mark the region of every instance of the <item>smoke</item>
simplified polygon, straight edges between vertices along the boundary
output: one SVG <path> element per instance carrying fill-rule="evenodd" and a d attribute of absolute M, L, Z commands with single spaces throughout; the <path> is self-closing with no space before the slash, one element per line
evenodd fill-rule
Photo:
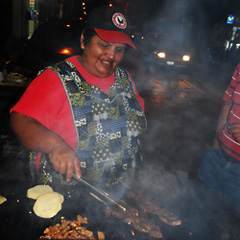
<path fill-rule="evenodd" d="M 168 171 L 167 169 L 160 165 L 154 167 L 154 169 L 151 165 L 147 165 L 140 172 L 140 176 L 138 185 L 139 185 L 147 192 L 151 192 L 151 194 L 155 199 L 155 201 L 158 201 L 163 207 L 170 206 L 174 203 L 178 202 L 178 200 L 184 196 L 191 194 L 193 191 L 193 184 L 191 180 L 190 181 L 185 171 L 178 170 Z"/>
<path fill-rule="evenodd" d="M 157 202 L 160 207 L 166 208 L 184 220 L 182 227 L 186 235 L 184 237 L 179 235 L 179 239 L 191 239 L 192 234 L 197 239 L 228 239 L 231 234 L 228 229 L 223 227 L 220 232 L 216 233 L 215 225 L 208 226 L 209 223 L 216 223 L 216 214 L 220 218 L 220 210 L 224 208 L 220 199 L 196 179 L 189 178 L 191 173 L 195 178 L 197 170 L 204 156 L 210 147 L 215 136 L 218 117 L 222 104 L 222 98 L 226 86 L 233 72 L 233 66 L 219 58 L 224 42 L 215 42 L 212 38 L 212 31 L 214 24 L 218 21 L 224 21 L 223 9 L 216 15 L 213 11 L 217 3 L 205 1 L 168 1 L 170 4 L 155 6 L 155 16 L 144 23 L 142 29 L 148 33 L 160 33 L 157 44 L 161 45 L 163 42 L 162 38 L 167 38 L 167 42 L 170 48 L 176 48 L 175 41 L 182 42 L 183 46 L 191 50 L 193 63 L 187 77 L 176 71 L 167 73 L 159 69 L 154 72 L 145 72 L 146 65 L 139 65 L 133 75 L 138 88 L 146 100 L 146 114 L 149 126 L 142 139 L 142 143 L 144 155 L 144 163 L 140 171 L 137 185 Z M 214 57 L 209 50 L 213 46 L 210 44 L 220 44 L 218 52 Z M 194 87 L 187 89 L 181 88 L 182 79 L 190 82 Z M 151 52 L 149 47 L 140 58 L 147 58 Z M 146 39 L 145 43 L 149 42 L 150 48 L 154 45 L 153 41 Z M 171 240 L 171 231 L 167 235 Z"/>
<path fill-rule="evenodd" d="M 142 47 L 140 58 L 135 58 L 131 51 L 127 56 L 128 62 L 135 63 L 131 65 L 126 64 L 136 83 L 139 92 L 145 100 L 146 108 L 146 114 L 148 122 L 148 128 L 143 137 L 143 145 L 146 155 L 146 163 L 150 159 L 151 164 L 158 163 L 163 164 L 168 169 L 178 169 L 189 171 L 192 163 L 196 158 L 197 166 L 209 147 L 215 135 L 217 118 L 222 105 L 221 99 L 223 95 L 225 88 L 234 70 L 219 59 L 212 58 L 208 50 L 211 46 L 211 32 L 214 21 L 220 17 L 213 12 L 214 4 L 198 0 L 200 1 L 159 1 L 159 4 L 152 5 L 152 12 L 147 8 L 146 13 L 151 12 L 151 17 L 141 16 L 144 20 L 141 29 L 147 33 L 158 33 L 158 37 L 155 43 L 152 39 L 145 38 L 137 48 Z M 150 70 L 153 65 L 145 63 L 149 56 L 153 55 L 154 44 L 160 46 L 164 43 L 167 43 L 169 48 L 173 49 L 180 48 L 185 48 L 189 50 L 191 54 L 191 63 L 188 74 L 188 78 L 180 72 L 174 70 L 167 73 L 156 67 L 154 72 Z M 199 91 L 193 88 L 187 90 L 179 87 L 182 80 L 188 81 L 201 90 Z M 223 16 L 223 9 L 219 14 Z M 219 51 L 223 50 L 223 44 L 222 46 Z"/>
<path fill-rule="evenodd" d="M 196 170 L 202 159 L 210 146 L 215 135 L 217 118 L 222 103 L 219 99 L 219 94 L 214 100 L 209 98 L 213 92 L 211 88 L 202 88 L 209 79 L 213 79 L 213 84 L 218 78 L 216 72 L 219 65 L 214 66 L 210 65 L 211 59 L 206 54 L 210 39 L 212 23 L 211 22 L 211 13 L 204 1 L 179 1 L 175 0 L 153 5 L 152 13 L 148 8 L 146 8 L 146 13 L 151 12 L 151 17 L 141 16 L 145 19 L 142 25 L 142 30 L 147 36 L 152 33 L 157 33 L 156 42 L 149 38 L 145 38 L 136 48 L 141 52 L 140 56 L 136 57 L 131 49 L 127 56 L 128 64 L 126 64 L 136 83 L 138 90 L 145 100 L 146 108 L 146 114 L 148 122 L 148 128 L 142 139 L 142 143 L 144 155 L 144 164 L 139 174 L 139 180 L 138 185 L 159 201 L 160 205 L 177 212 L 183 206 L 178 204 L 179 199 L 186 199 L 191 198 L 196 200 L 195 187 L 193 183 L 189 178 L 189 172 L 194 168 L 193 172 L 196 174 Z M 167 73 L 158 69 L 154 72 L 149 71 L 148 67 L 143 60 L 147 59 L 153 52 L 155 45 L 160 46 L 168 43 L 168 47 L 173 49 L 182 48 L 188 49 L 191 54 L 193 61 L 191 76 L 187 80 L 191 82 L 196 88 L 185 89 L 181 87 L 182 80 L 186 80 L 186 76 L 174 70 Z"/>

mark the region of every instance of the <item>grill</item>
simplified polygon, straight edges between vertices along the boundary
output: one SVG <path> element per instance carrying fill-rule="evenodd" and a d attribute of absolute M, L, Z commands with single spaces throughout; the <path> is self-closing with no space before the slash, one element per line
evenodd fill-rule
<path fill-rule="evenodd" d="M 36 216 L 33 212 L 33 208 L 34 200 L 26 198 L 26 193 L 29 186 L 25 183 L 7 182 L 1 184 L 1 194 L 7 197 L 8 201 L 0 206 L 0 238 L 3 240 L 23 240 L 21 239 L 31 240 L 38 239 L 46 228 L 60 222 L 63 215 L 66 220 L 75 220 L 78 214 L 88 219 L 87 229 L 92 231 L 96 237 L 98 231 L 104 232 L 106 240 L 112 239 L 116 240 L 120 239 L 135 240 L 143 240 L 154 239 L 148 234 L 141 233 L 134 229 L 134 227 L 123 222 L 123 221 L 112 216 L 106 218 L 104 214 L 105 206 L 90 195 L 88 190 L 84 186 L 79 190 L 72 188 L 65 198 L 62 209 L 53 219 L 42 219 Z M 194 189 L 186 195 L 178 198 L 178 201 L 167 206 L 171 211 L 176 213 L 182 220 L 182 225 L 174 227 L 163 223 L 156 215 L 148 214 L 146 215 L 144 211 L 140 211 L 140 214 L 152 221 L 155 225 L 159 226 L 163 235 L 163 239 L 168 240 L 192 239 L 196 240 L 221 239 L 239 239 L 240 235 L 240 217 L 232 211 L 209 190 L 198 183 L 197 191 Z"/>

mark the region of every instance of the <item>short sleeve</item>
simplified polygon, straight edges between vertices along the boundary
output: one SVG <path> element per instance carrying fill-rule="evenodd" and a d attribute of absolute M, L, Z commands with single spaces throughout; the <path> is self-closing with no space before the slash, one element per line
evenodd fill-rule
<path fill-rule="evenodd" d="M 225 91 L 225 93 L 223 97 L 223 100 L 229 103 L 232 103 L 232 98 L 234 91 L 236 87 L 236 84 L 240 84 L 240 64 L 238 64 L 232 76 L 230 83 Z"/>
<path fill-rule="evenodd" d="M 19 113 L 35 119 L 48 128 L 52 128 L 52 127 L 57 116 L 63 105 L 66 98 L 66 95 L 64 89 L 60 80 L 57 73 L 52 70 L 48 69 L 43 71 L 40 75 L 36 77 L 28 87 L 21 98 L 16 104 L 9 112 L 15 111 Z"/>

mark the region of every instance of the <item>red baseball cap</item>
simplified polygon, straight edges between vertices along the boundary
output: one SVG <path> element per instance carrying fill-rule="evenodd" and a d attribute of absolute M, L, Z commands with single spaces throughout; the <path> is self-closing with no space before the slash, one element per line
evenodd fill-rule
<path fill-rule="evenodd" d="M 131 39 L 129 30 L 130 28 L 127 18 L 122 11 L 114 7 L 106 6 L 103 6 L 96 8 L 91 11 L 86 23 L 85 29 L 94 29 L 99 37 L 105 41 L 110 42 L 120 43 L 124 43 L 129 45 L 136 49 Z"/>

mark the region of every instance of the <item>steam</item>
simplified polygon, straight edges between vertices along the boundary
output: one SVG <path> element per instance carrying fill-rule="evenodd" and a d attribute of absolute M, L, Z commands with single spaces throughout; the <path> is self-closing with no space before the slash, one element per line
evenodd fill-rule
<path fill-rule="evenodd" d="M 222 105 L 221 99 L 228 81 L 233 72 L 231 68 L 217 59 L 213 59 L 207 52 L 210 45 L 211 33 L 214 22 L 224 18 L 223 9 L 216 16 L 212 10 L 216 4 L 205 1 L 176 1 L 161 1 L 153 6 L 152 12 L 146 3 L 145 14 L 141 12 L 143 21 L 140 29 L 146 34 L 150 32 L 157 32 L 162 37 L 167 37 L 167 42 L 171 48 L 176 48 L 176 41 L 181 42 L 181 47 L 188 48 L 191 53 L 194 63 L 191 69 L 189 79 L 183 74 L 172 72 L 166 74 L 161 71 L 149 72 L 145 71 L 145 67 L 141 60 L 151 53 L 147 51 L 136 61 L 131 52 L 128 56 L 128 62 L 132 59 L 134 63 L 129 69 L 140 93 L 146 100 L 146 114 L 148 122 L 148 128 L 143 137 L 144 166 L 141 170 L 138 185 L 158 199 L 160 204 L 174 211 L 180 211 L 179 199 L 191 199 L 200 204 L 196 194 L 195 184 L 189 178 L 188 174 L 192 163 L 197 167 L 210 146 L 215 135 L 217 119 Z M 182 80 L 190 80 L 196 88 L 191 88 L 187 91 L 178 87 Z M 221 86 L 221 92 L 216 91 L 216 85 Z M 136 14 L 132 16 L 132 20 L 137 19 Z M 149 18 L 150 11 L 153 17 Z M 218 7 L 219 11 L 223 4 Z"/>
<path fill-rule="evenodd" d="M 186 172 L 179 170 L 168 171 L 167 169 L 162 166 L 157 166 L 153 169 L 151 165 L 146 165 L 140 172 L 139 185 L 147 192 L 152 191 L 152 196 L 162 204 L 162 207 L 170 204 L 170 202 L 177 202 L 180 196 L 187 195 L 191 194 L 192 190 L 192 182 L 187 176 Z"/>

